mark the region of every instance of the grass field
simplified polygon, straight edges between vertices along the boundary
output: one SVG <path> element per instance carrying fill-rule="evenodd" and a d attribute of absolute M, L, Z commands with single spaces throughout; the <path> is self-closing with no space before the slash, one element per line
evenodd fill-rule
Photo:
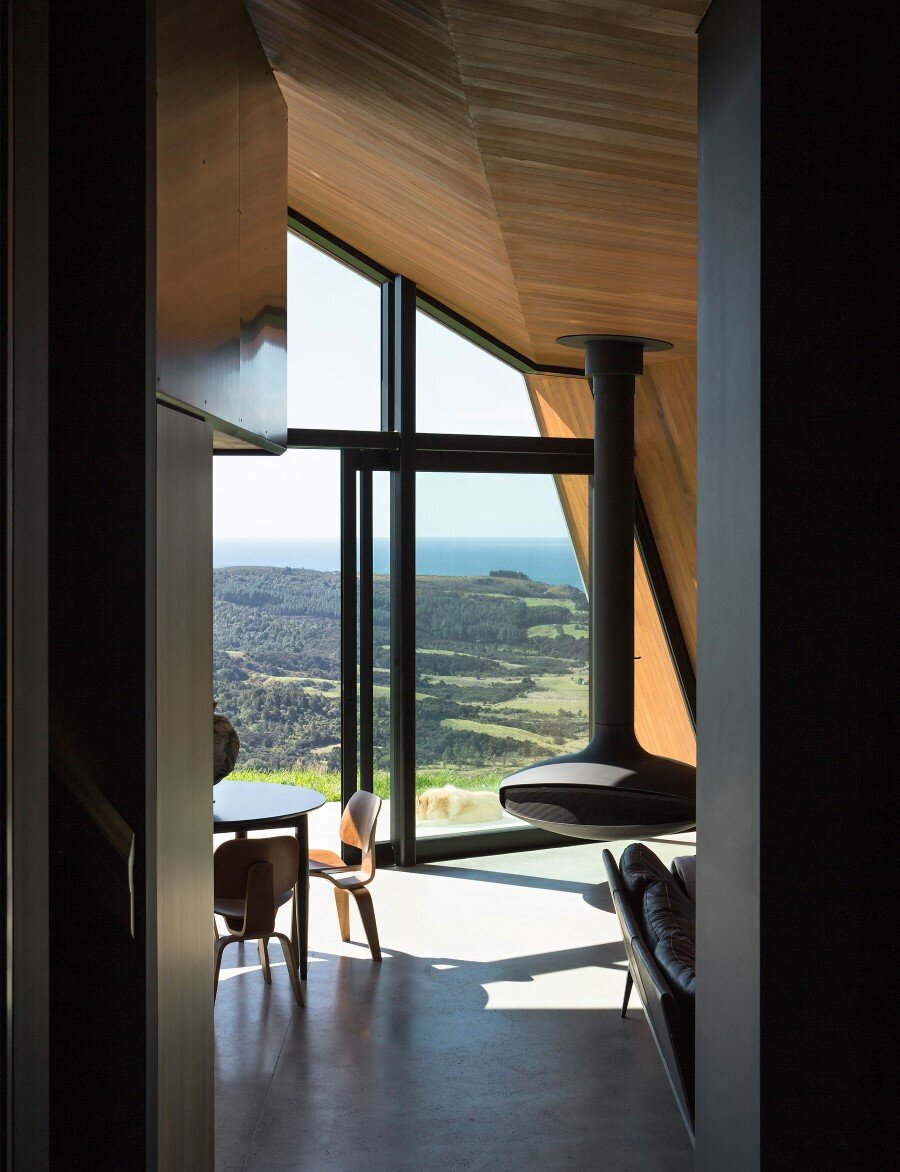
<path fill-rule="evenodd" d="M 324 795 L 327 801 L 341 801 L 341 780 L 339 774 L 308 771 L 277 771 L 245 770 L 237 769 L 228 779 L 235 780 L 300 786 L 312 789 Z M 497 790 L 503 775 L 495 772 L 484 772 L 477 776 L 474 771 L 459 771 L 445 769 L 416 773 L 416 793 L 449 784 L 464 790 Z M 389 774 L 378 771 L 374 778 L 374 792 L 385 800 L 390 797 Z"/>
<path fill-rule="evenodd" d="M 424 576 L 417 577 L 416 720 L 417 788 L 448 782 L 461 787 L 481 787 L 489 775 L 499 776 L 582 740 L 588 720 L 586 599 L 573 589 L 500 574 L 488 577 Z M 338 579 L 333 573 L 271 567 L 236 567 L 216 569 L 216 695 L 221 712 L 231 720 L 243 743 L 237 776 L 311 786 L 337 799 L 341 741 L 340 626 Z M 388 769 L 389 655 L 385 646 L 387 579 L 376 580 L 376 666 L 374 680 L 377 767 Z M 377 783 L 387 793 L 387 776 Z"/>
<path fill-rule="evenodd" d="M 443 728 L 465 731 L 479 732 L 488 736 L 526 742 L 532 742 L 550 748 L 553 743 L 549 738 L 520 727 L 494 724 L 489 722 L 463 718 L 446 718 L 440 722 Z"/>
<path fill-rule="evenodd" d="M 559 636 L 558 624 L 540 624 L 528 627 L 527 631 L 528 637 L 544 637 L 555 638 Z M 563 634 L 582 639 L 588 639 L 588 629 L 586 624 L 572 623 L 564 623 L 562 627 Z"/>

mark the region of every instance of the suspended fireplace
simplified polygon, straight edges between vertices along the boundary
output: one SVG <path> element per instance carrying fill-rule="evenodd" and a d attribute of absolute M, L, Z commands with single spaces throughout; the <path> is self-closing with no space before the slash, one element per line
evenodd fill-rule
<path fill-rule="evenodd" d="M 633 427 L 635 377 L 643 372 L 643 352 L 671 348 L 667 342 L 617 335 L 571 335 L 557 339 L 563 345 L 585 349 L 585 375 L 590 379 L 594 400 L 594 481 L 590 578 L 591 640 L 590 684 L 594 727 L 591 742 L 580 752 L 543 761 L 516 772 L 501 783 L 499 800 L 507 811 L 532 825 L 578 838 L 597 840 L 650 836 L 693 829 L 695 822 L 695 769 L 688 764 L 648 753 L 638 743 L 634 729 Z"/>

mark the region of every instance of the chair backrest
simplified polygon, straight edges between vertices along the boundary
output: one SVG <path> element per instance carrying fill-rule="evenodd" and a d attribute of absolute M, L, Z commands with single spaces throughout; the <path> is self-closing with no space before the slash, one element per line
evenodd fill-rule
<path fill-rule="evenodd" d="M 252 865 L 259 863 L 269 864 L 272 868 L 273 886 L 273 895 L 275 899 L 293 889 L 297 881 L 299 866 L 299 849 L 297 841 L 292 835 L 268 838 L 228 840 L 219 846 L 214 855 L 214 892 L 216 898 L 242 900 L 246 897 L 248 873 Z"/>
<path fill-rule="evenodd" d="M 350 799 L 342 815 L 339 832 L 341 841 L 349 846 L 358 848 L 362 853 L 361 871 L 369 878 L 375 873 L 375 855 L 374 844 L 377 821 L 382 804 L 382 800 L 374 794 L 361 790 L 355 792 Z"/>

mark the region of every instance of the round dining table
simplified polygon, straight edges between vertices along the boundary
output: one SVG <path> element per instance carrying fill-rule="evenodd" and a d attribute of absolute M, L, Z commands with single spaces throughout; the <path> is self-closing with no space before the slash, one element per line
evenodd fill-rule
<path fill-rule="evenodd" d="M 213 833 L 232 833 L 239 838 L 246 838 L 249 831 L 262 830 L 294 830 L 299 846 L 299 868 L 291 919 L 291 939 L 301 981 L 306 980 L 308 965 L 309 853 L 307 815 L 325 804 L 325 796 L 315 790 L 291 785 L 223 780 L 213 787 Z"/>

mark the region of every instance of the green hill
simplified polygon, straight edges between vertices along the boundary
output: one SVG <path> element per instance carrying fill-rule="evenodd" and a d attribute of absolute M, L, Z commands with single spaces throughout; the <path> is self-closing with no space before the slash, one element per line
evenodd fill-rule
<path fill-rule="evenodd" d="M 486 577 L 418 577 L 416 600 L 417 646 L 417 769 L 472 774 L 501 771 L 583 743 L 587 727 L 587 604 L 583 592 L 568 586 L 549 586 L 509 572 L 495 571 Z M 340 575 L 333 573 L 291 568 L 237 567 L 214 570 L 214 678 L 220 709 L 232 720 L 243 742 L 238 769 L 338 771 L 340 766 Z M 374 584 L 376 769 L 388 769 L 389 641 L 389 581 L 378 575 Z"/>

